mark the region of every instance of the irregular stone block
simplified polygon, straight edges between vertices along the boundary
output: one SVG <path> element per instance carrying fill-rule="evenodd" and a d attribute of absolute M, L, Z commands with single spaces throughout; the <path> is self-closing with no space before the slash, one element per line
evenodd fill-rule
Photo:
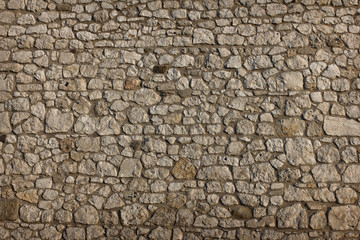
<path fill-rule="evenodd" d="M 183 158 L 181 158 L 175 165 L 171 172 L 176 179 L 192 179 L 194 178 L 196 174 L 196 170 L 192 162 L 187 159 Z"/>
<path fill-rule="evenodd" d="M 325 132 L 327 135 L 336 136 L 360 136 L 360 123 L 354 120 L 345 118 L 335 117 L 326 116 L 324 119 L 324 123 L 323 127 Z"/>
<path fill-rule="evenodd" d="M 18 218 L 19 204 L 19 200 L 17 199 L 8 199 L 0 198 L 0 221 L 8 220 L 13 221 L 17 220 Z"/>

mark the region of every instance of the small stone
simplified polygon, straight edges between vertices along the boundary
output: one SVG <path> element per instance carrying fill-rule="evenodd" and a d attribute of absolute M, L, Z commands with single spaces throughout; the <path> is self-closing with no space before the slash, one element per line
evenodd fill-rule
<path fill-rule="evenodd" d="M 151 233 L 149 235 L 149 239 L 162 240 L 170 240 L 172 235 L 172 231 L 168 229 L 160 227 L 158 227 L 151 231 Z"/>
<path fill-rule="evenodd" d="M 253 182 L 263 182 L 270 183 L 274 181 L 275 181 L 276 178 L 274 169 L 273 168 L 269 163 L 262 163 L 258 164 L 255 164 L 250 167 L 251 176 L 250 174 L 251 180 Z"/>
<path fill-rule="evenodd" d="M 203 167 L 198 173 L 196 177 L 198 178 L 196 179 L 207 180 L 232 180 L 232 175 L 228 167 L 224 166 L 214 166 L 212 167 Z"/>
<path fill-rule="evenodd" d="M 171 171 L 171 172 L 176 179 L 192 179 L 194 178 L 196 174 L 196 170 L 194 166 L 191 161 L 185 158 L 182 158 L 178 161 L 177 161 L 174 167 Z"/>
<path fill-rule="evenodd" d="M 77 151 L 90 152 L 96 152 L 100 151 L 100 137 L 89 137 L 86 136 L 82 137 L 76 141 L 76 145 Z"/>
<path fill-rule="evenodd" d="M 303 136 L 305 128 L 305 121 L 301 120 L 297 118 L 289 118 L 287 119 L 282 119 L 280 123 L 281 125 L 281 129 L 284 136 Z"/>
<path fill-rule="evenodd" d="M 43 131 L 44 129 L 43 123 L 36 117 L 33 117 L 25 121 L 22 125 L 22 127 L 25 133 L 38 133 Z"/>
<path fill-rule="evenodd" d="M 66 240 L 85 240 L 85 232 L 83 228 L 77 227 L 67 227 L 63 235 Z"/>
<path fill-rule="evenodd" d="M 120 167 L 119 173 L 119 177 L 140 177 L 142 168 L 142 165 L 140 161 L 136 159 L 126 158 L 125 158 L 121 164 Z"/>
<path fill-rule="evenodd" d="M 328 66 L 326 70 L 322 73 L 322 77 L 323 76 L 330 79 L 335 79 L 335 78 L 340 76 L 340 71 L 336 64 L 332 64 Z"/>
<path fill-rule="evenodd" d="M 205 59 L 205 67 L 212 69 L 220 69 L 223 65 L 223 60 L 218 56 L 214 54 L 208 54 Z"/>
<path fill-rule="evenodd" d="M 277 224 L 279 228 L 288 228 L 299 229 L 303 229 L 308 227 L 308 218 L 306 210 L 300 205 L 302 204 L 295 204 L 290 206 L 282 208 L 278 211 L 277 216 Z"/>
<path fill-rule="evenodd" d="M 92 206 L 88 205 L 84 205 L 84 206 L 79 207 L 75 213 L 74 214 L 74 219 L 76 223 L 87 224 L 97 224 L 99 220 L 99 216 L 97 210 Z"/>
<path fill-rule="evenodd" d="M 242 65 L 241 57 L 239 56 L 231 56 L 226 62 L 224 66 L 226 68 L 240 68 Z"/>
<path fill-rule="evenodd" d="M 120 127 L 116 119 L 110 116 L 106 116 L 102 118 L 101 118 L 98 123 L 97 126 L 97 133 L 102 136 L 105 135 L 116 135 L 120 133 Z"/>
<path fill-rule="evenodd" d="M 328 214 L 328 218 L 330 227 L 334 230 L 353 230 L 358 226 L 360 217 L 360 210 L 359 206 L 349 205 L 347 206 L 339 206 L 331 207 L 331 208 Z"/>
<path fill-rule="evenodd" d="M 142 89 L 137 90 L 134 95 L 134 101 L 138 104 L 144 106 L 149 106 L 154 105 L 160 102 L 161 101 L 161 97 L 156 93 L 153 90 L 149 89 L 142 88 Z"/>
<path fill-rule="evenodd" d="M 317 160 L 318 162 L 327 163 L 334 163 L 339 161 L 340 159 L 340 155 L 337 149 L 334 147 L 330 145 L 324 145 L 317 149 Z"/>
<path fill-rule="evenodd" d="M 140 85 L 140 80 L 136 78 L 132 78 L 127 80 L 126 80 L 124 88 L 126 90 L 135 90 L 139 89 Z"/>
<path fill-rule="evenodd" d="M 356 191 L 349 187 L 345 187 L 338 189 L 336 192 L 336 198 L 339 203 L 344 204 L 351 204 L 355 203 L 358 199 L 358 195 L 357 195 Z"/>
<path fill-rule="evenodd" d="M 320 211 L 314 214 L 310 217 L 310 226 L 311 228 L 316 230 L 320 230 L 326 227 L 327 223 L 327 219 L 325 213 L 322 211 Z"/>
<path fill-rule="evenodd" d="M 197 217 L 196 217 L 195 221 L 193 225 L 196 227 L 207 228 L 215 228 L 213 227 L 217 226 L 218 222 L 217 218 L 213 217 L 210 217 L 206 215 L 201 215 Z"/>
<path fill-rule="evenodd" d="M 252 56 L 246 59 L 246 60 L 244 63 L 244 67 L 248 70 L 252 70 L 268 68 L 272 67 L 272 65 L 271 61 L 269 57 L 265 55 L 262 55 L 258 56 Z"/>
<path fill-rule="evenodd" d="M 143 109 L 139 107 L 132 107 L 134 108 L 130 108 L 127 114 L 127 116 L 129 120 L 130 123 L 135 124 L 140 123 L 144 123 L 149 122 L 149 117 L 146 111 Z"/>
<path fill-rule="evenodd" d="M 149 214 L 145 207 L 137 203 L 131 205 L 123 207 L 120 211 L 120 216 L 122 223 L 126 226 L 132 225 L 135 226 L 140 225 L 146 221 L 149 217 Z"/>
<path fill-rule="evenodd" d="M 0 133 L 5 134 L 10 133 L 12 129 L 10 123 L 9 116 L 8 112 L 3 112 L 1 113 L 0 114 Z"/>
<path fill-rule="evenodd" d="M 104 205 L 104 209 L 111 209 L 123 207 L 125 204 L 123 200 L 121 198 L 118 193 L 114 193 L 116 194 L 111 195 L 106 201 Z"/>

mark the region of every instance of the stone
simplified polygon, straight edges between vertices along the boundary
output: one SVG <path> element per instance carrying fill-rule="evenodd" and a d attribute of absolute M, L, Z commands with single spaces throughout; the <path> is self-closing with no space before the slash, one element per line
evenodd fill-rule
<path fill-rule="evenodd" d="M 241 120 L 238 122 L 237 123 L 235 127 L 235 130 L 237 134 L 246 135 L 251 135 L 255 133 L 255 129 L 253 123 L 251 121 L 247 120 Z"/>
<path fill-rule="evenodd" d="M 164 208 L 160 208 L 157 210 L 156 211 L 149 221 L 151 223 L 157 226 L 163 226 L 169 228 L 173 227 L 175 222 L 175 215 L 176 211 L 170 208 L 166 207 Z"/>
<path fill-rule="evenodd" d="M 309 224 L 311 228 L 316 230 L 320 230 L 325 228 L 327 224 L 327 219 L 325 213 L 322 211 L 318 211 L 320 212 L 317 212 L 310 217 L 310 224 Z"/>
<path fill-rule="evenodd" d="M 232 180 L 232 175 L 228 167 L 224 166 L 213 166 L 211 167 L 205 167 L 201 168 L 198 172 L 196 176 L 197 179 L 204 180 Z"/>
<path fill-rule="evenodd" d="M 40 219 L 41 210 L 38 208 L 34 206 L 30 205 L 24 205 L 20 208 L 19 212 L 20 218 L 24 221 L 28 223 L 33 223 L 39 221 Z"/>
<path fill-rule="evenodd" d="M 293 139 L 289 138 L 288 137 L 285 141 L 285 151 L 287 159 L 290 165 L 297 166 L 305 164 L 309 164 L 313 165 L 316 163 L 313 151 L 313 147 L 311 141 L 309 140 L 310 139 L 297 137 Z"/>
<path fill-rule="evenodd" d="M 301 206 L 302 205 L 298 203 L 287 207 L 281 208 L 278 212 L 276 217 L 277 221 L 277 225 L 280 229 L 281 228 L 303 229 L 308 227 L 308 216 L 306 210 Z"/>
<path fill-rule="evenodd" d="M 46 227 L 39 232 L 40 234 L 41 239 L 51 240 L 53 239 L 58 240 L 62 238 L 62 236 L 61 232 L 57 231 L 55 227 L 53 226 L 48 226 L 50 227 Z"/>
<path fill-rule="evenodd" d="M 263 77 L 261 73 L 257 72 L 253 72 L 245 76 L 244 85 L 245 88 L 255 90 L 262 90 L 266 88 L 266 81 Z"/>
<path fill-rule="evenodd" d="M 77 151 L 90 152 L 96 152 L 100 151 L 100 137 L 89 137 L 85 136 L 80 138 L 75 142 L 75 143 Z"/>
<path fill-rule="evenodd" d="M 328 218 L 329 226 L 330 226 L 332 230 L 353 230 L 358 226 L 360 217 L 360 210 L 359 206 L 349 205 L 347 206 L 337 206 L 331 207 L 331 208 L 328 214 Z"/>
<path fill-rule="evenodd" d="M 234 218 L 241 219 L 249 219 L 253 217 L 252 210 L 247 206 L 239 205 L 235 205 L 230 208 L 231 214 Z"/>
<path fill-rule="evenodd" d="M 64 239 L 68 240 L 72 240 L 79 239 L 84 240 L 85 238 L 85 232 L 83 228 L 75 227 L 67 227 L 63 234 L 64 238 Z"/>
<path fill-rule="evenodd" d="M 245 38 L 241 36 L 236 34 L 232 35 L 219 34 L 216 38 L 216 42 L 220 45 L 227 45 L 236 46 L 243 45 Z"/>
<path fill-rule="evenodd" d="M 213 33 L 209 30 L 201 28 L 196 28 L 193 33 L 193 44 L 214 44 L 214 38 Z"/>
<path fill-rule="evenodd" d="M 224 67 L 227 68 L 240 68 L 242 65 L 241 56 L 232 56 L 225 62 Z"/>
<path fill-rule="evenodd" d="M 127 116 L 129 120 L 130 123 L 135 124 L 140 123 L 144 123 L 149 122 L 149 117 L 147 113 L 143 108 L 137 107 L 132 107 L 134 108 L 130 108 L 127 114 Z"/>
<path fill-rule="evenodd" d="M 144 106 L 149 106 L 154 105 L 160 102 L 161 101 L 161 97 L 156 93 L 153 90 L 149 89 L 142 88 L 142 89 L 137 90 L 134 95 L 134 101 L 138 104 Z"/>
<path fill-rule="evenodd" d="M 280 75 L 277 79 L 277 88 L 276 86 L 277 91 L 282 91 L 280 92 L 289 91 L 298 91 L 303 89 L 304 81 L 304 79 L 301 73 L 299 72 L 287 72 L 280 74 Z"/>
<path fill-rule="evenodd" d="M 76 223 L 87 224 L 97 224 L 99 221 L 99 216 L 97 210 L 93 206 L 89 205 L 86 205 L 79 207 L 74 214 L 74 219 Z"/>
<path fill-rule="evenodd" d="M 201 215 L 197 217 L 196 217 L 193 225 L 196 227 L 207 228 L 212 228 L 216 226 L 217 226 L 218 222 L 217 218 L 213 217 L 210 217 L 206 215 Z"/>
<path fill-rule="evenodd" d="M 140 85 L 140 80 L 136 78 L 132 78 L 127 80 L 126 80 L 124 88 L 126 90 L 135 90 L 139 89 Z"/>
<path fill-rule="evenodd" d="M 177 57 L 173 62 L 172 66 L 175 67 L 181 68 L 186 67 L 193 66 L 195 62 L 195 61 L 194 57 L 187 55 L 181 55 Z"/>
<path fill-rule="evenodd" d="M 316 182 L 336 182 L 341 180 L 341 178 L 334 165 L 328 164 L 321 164 L 313 167 L 311 171 L 314 178 Z"/>
<path fill-rule="evenodd" d="M 341 204 L 352 204 L 356 202 L 358 198 L 356 191 L 349 187 L 342 187 L 336 191 L 336 197 L 337 201 Z"/>
<path fill-rule="evenodd" d="M 120 133 L 120 127 L 116 119 L 110 116 L 106 116 L 102 118 L 101 118 L 98 123 L 96 127 L 97 128 L 97 132 L 100 136 L 107 135 L 116 135 Z"/>
<path fill-rule="evenodd" d="M 12 130 L 10 123 L 9 115 L 8 112 L 4 112 L 0 113 L 0 133 L 2 134 L 6 134 L 11 132 Z"/>
<path fill-rule="evenodd" d="M 48 133 L 52 133 L 67 132 L 73 127 L 74 117 L 73 119 L 73 114 L 68 112 L 61 112 L 60 110 L 56 109 L 49 109 L 47 113 L 45 119 L 45 132 Z"/>
<path fill-rule="evenodd" d="M 343 181 L 346 183 L 360 183 L 360 165 L 351 165 L 347 167 L 343 175 Z"/>
<path fill-rule="evenodd" d="M 38 133 L 44 131 L 44 127 L 42 122 L 36 117 L 33 117 L 25 121 L 22 125 L 22 127 L 25 133 Z"/>
<path fill-rule="evenodd" d="M 106 201 L 104 205 L 104 209 L 109 209 L 120 208 L 124 206 L 125 205 L 124 201 L 123 201 L 118 193 L 114 193 L 116 194 L 111 195 Z"/>
<path fill-rule="evenodd" d="M 360 123 L 354 120 L 338 117 L 334 117 L 326 116 L 324 119 L 324 123 L 323 128 L 325 132 L 327 135 L 336 136 L 360 136 Z"/>
<path fill-rule="evenodd" d="M 125 158 L 122 163 L 121 163 L 118 177 L 140 177 L 142 168 L 142 165 L 140 161 L 136 159 L 126 158 Z"/>
<path fill-rule="evenodd" d="M 226 152 L 228 155 L 232 155 L 239 156 L 241 152 L 244 147 L 244 145 L 239 141 L 235 142 L 231 142 L 227 147 Z"/>
<path fill-rule="evenodd" d="M 318 162 L 327 163 L 335 163 L 339 161 L 340 159 L 340 155 L 337 149 L 334 147 L 330 145 L 324 145 L 319 148 L 318 148 L 316 153 L 317 155 L 317 160 Z"/>
<path fill-rule="evenodd" d="M 91 116 L 87 115 L 83 115 L 79 116 L 74 126 L 74 131 L 77 133 L 89 134 L 89 135 L 94 133 L 96 130 L 96 126 L 95 124 L 96 122 Z"/>
<path fill-rule="evenodd" d="M 116 168 L 110 163 L 102 161 L 99 161 L 97 165 L 97 171 L 99 176 L 104 177 L 116 177 L 118 174 Z"/>
<path fill-rule="evenodd" d="M 37 203 L 38 201 L 38 199 L 37 190 L 33 189 L 28 189 L 30 190 L 27 190 L 23 192 L 19 192 L 15 195 L 20 199 L 26 201 L 30 203 Z"/>
<path fill-rule="evenodd" d="M 269 163 L 261 163 L 259 164 L 255 164 L 250 167 L 250 177 L 252 182 L 263 182 L 270 183 L 274 181 L 275 181 L 276 178 L 274 169 L 273 168 Z"/>
<path fill-rule="evenodd" d="M 168 229 L 160 227 L 158 227 L 151 231 L 151 233 L 149 235 L 149 239 L 170 240 L 172 235 L 172 231 Z"/>
<path fill-rule="evenodd" d="M 18 219 L 19 215 L 19 200 L 15 198 L 16 199 L 10 199 L 0 198 L 0 220 L 3 221 L 7 220 L 12 221 L 14 221 Z"/>
<path fill-rule="evenodd" d="M 196 174 L 196 170 L 192 162 L 189 160 L 185 158 L 180 158 L 180 160 L 176 162 L 176 163 L 171 171 L 172 175 L 177 179 L 192 179 L 194 178 Z"/>
<path fill-rule="evenodd" d="M 131 225 L 133 226 L 140 225 L 146 221 L 149 217 L 149 214 L 145 207 L 137 203 L 131 205 L 125 206 L 124 207 L 120 209 L 120 217 L 121 221 L 125 226 L 129 226 Z"/>
<path fill-rule="evenodd" d="M 269 57 L 265 55 L 260 55 L 258 56 L 252 56 L 247 58 L 244 63 L 244 67 L 248 70 L 254 70 L 268 68 L 272 67 L 272 65 L 271 61 Z"/>
<path fill-rule="evenodd" d="M 205 67 L 212 69 L 220 69 L 223 65 L 223 60 L 218 56 L 214 54 L 208 54 L 205 59 Z"/>
<path fill-rule="evenodd" d="M 86 239 L 96 239 L 100 237 L 105 235 L 105 231 L 102 226 L 91 225 L 86 228 Z"/>
<path fill-rule="evenodd" d="M 281 126 L 281 130 L 284 136 L 290 136 L 288 137 L 297 136 L 302 136 L 304 135 L 305 127 L 305 121 L 301 120 L 297 118 L 288 118 L 286 119 L 282 119 L 280 122 Z"/>

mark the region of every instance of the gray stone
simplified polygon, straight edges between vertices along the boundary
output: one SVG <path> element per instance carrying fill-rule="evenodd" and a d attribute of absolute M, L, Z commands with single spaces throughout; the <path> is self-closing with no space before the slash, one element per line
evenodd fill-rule
<path fill-rule="evenodd" d="M 110 116 L 106 116 L 102 118 L 101 118 L 98 123 L 96 127 L 97 129 L 97 133 L 102 136 L 105 135 L 115 135 L 120 134 L 120 127 L 116 119 Z"/>
<path fill-rule="evenodd" d="M 45 132 L 48 133 L 68 132 L 73 126 L 74 118 L 73 119 L 73 114 L 68 112 L 61 112 L 60 110 L 56 109 L 49 109 L 47 113 L 45 119 Z"/>
<path fill-rule="evenodd" d="M 193 37 L 193 44 L 214 44 L 214 38 L 213 34 L 210 30 L 199 28 L 198 28 L 194 30 Z"/>
<path fill-rule="evenodd" d="M 111 209 L 123 207 L 125 205 L 124 201 L 123 201 L 118 193 L 114 193 L 116 194 L 111 195 L 106 201 L 104 205 L 104 209 Z"/>
<path fill-rule="evenodd" d="M 97 210 L 92 206 L 88 205 L 84 205 L 84 206 L 79 207 L 75 213 L 74 214 L 74 219 L 76 223 L 87 224 L 97 224 L 99 221 L 99 216 Z"/>
<path fill-rule="evenodd" d="M 303 89 L 304 81 L 302 74 L 299 72 L 287 72 L 280 74 L 280 75 L 277 79 L 277 88 L 276 86 L 277 91 L 282 91 L 280 92 L 289 91 L 296 91 L 301 90 Z"/>
<path fill-rule="evenodd" d="M 324 123 L 323 127 L 325 132 L 327 135 L 336 136 L 360 136 L 360 123 L 354 120 L 345 118 L 335 117 L 326 116 L 324 119 Z"/>
<path fill-rule="evenodd" d="M 187 55 L 181 55 L 175 59 L 172 66 L 175 67 L 180 67 L 178 68 L 193 66 L 195 61 L 194 57 Z"/>
<path fill-rule="evenodd" d="M 257 56 L 254 56 L 248 57 L 244 63 L 244 67 L 248 70 L 255 70 L 260 69 L 269 68 L 273 66 L 269 57 L 265 55 L 261 55 Z"/>
<path fill-rule="evenodd" d="M 321 164 L 314 167 L 313 167 L 311 171 L 316 182 L 336 182 L 341 180 L 341 178 L 334 165 L 328 164 Z"/>
<path fill-rule="evenodd" d="M 132 225 L 133 226 L 140 225 L 146 221 L 149 217 L 149 214 L 145 207 L 137 203 L 131 205 L 123 207 L 124 208 L 120 209 L 120 214 L 121 222 L 126 226 Z"/>
<path fill-rule="evenodd" d="M 225 63 L 224 67 L 227 68 L 240 68 L 242 65 L 241 57 L 239 56 L 231 56 Z"/>
<path fill-rule="evenodd" d="M 134 95 L 134 101 L 138 104 L 144 106 L 149 106 L 154 105 L 160 102 L 161 101 L 161 97 L 156 93 L 153 90 L 149 89 L 142 88 L 138 90 L 137 90 Z"/>
<path fill-rule="evenodd" d="M 43 123 L 36 117 L 32 117 L 23 123 L 22 127 L 25 133 L 38 133 L 43 131 L 44 129 Z"/>
<path fill-rule="evenodd" d="M 360 165 L 351 165 L 349 166 L 348 166 L 343 175 L 343 181 L 346 183 L 360 183 Z"/>
<path fill-rule="evenodd" d="M 97 169 L 99 176 L 104 177 L 116 177 L 117 175 L 117 171 L 115 167 L 110 163 L 102 161 L 99 161 L 97 165 Z"/>
<path fill-rule="evenodd" d="M 100 151 L 100 137 L 90 137 L 84 136 L 77 140 L 75 144 L 78 151 L 89 152 L 96 152 Z"/>
<path fill-rule="evenodd" d="M 268 163 L 262 163 L 258 164 L 255 164 L 250 167 L 251 176 L 250 174 L 251 180 L 253 182 L 261 182 L 270 183 L 276 180 L 275 172 L 272 166 Z"/>
<path fill-rule="evenodd" d="M 0 133 L 5 134 L 10 133 L 12 129 L 10 123 L 9 116 L 8 112 L 3 112 L 1 113 L 0 114 Z"/>
<path fill-rule="evenodd" d="M 205 167 L 201 168 L 196 177 L 201 180 L 232 180 L 232 175 L 228 167 L 224 166 L 213 166 L 211 167 Z"/>
<path fill-rule="evenodd" d="M 77 133 L 89 134 L 93 134 L 96 130 L 95 120 L 90 116 L 88 115 L 82 115 L 80 116 L 79 116 L 74 126 L 74 131 Z"/>
<path fill-rule="evenodd" d="M 214 54 L 208 54 L 205 59 L 205 67 L 212 69 L 220 69 L 223 65 L 223 60 L 218 56 Z"/>
<path fill-rule="evenodd" d="M 337 149 L 334 147 L 330 145 L 324 145 L 317 149 L 317 160 L 318 162 L 327 163 L 334 163 L 339 161 L 340 159 L 340 155 Z"/>
<path fill-rule="evenodd" d="M 146 111 L 143 109 L 139 107 L 134 107 L 130 108 L 127 114 L 127 116 L 129 120 L 130 123 L 135 124 L 140 123 L 144 123 L 149 122 L 149 117 Z"/>
<path fill-rule="evenodd" d="M 289 138 L 288 137 L 285 141 L 285 151 L 287 159 L 290 165 L 297 166 L 305 164 L 309 164 L 313 165 L 316 163 L 313 151 L 313 147 L 311 142 L 309 139 L 305 138 L 300 138 L 298 137 L 293 139 Z"/>
<path fill-rule="evenodd" d="M 351 204 L 355 203 L 358 199 L 358 195 L 357 195 L 356 191 L 349 187 L 345 187 L 338 189 L 336 192 L 336 197 L 337 201 L 341 204 Z"/>
<path fill-rule="evenodd" d="M 142 168 L 141 162 L 139 160 L 130 158 L 125 158 L 121 164 L 120 167 L 119 173 L 119 177 L 140 177 Z"/>
<path fill-rule="evenodd" d="M 257 72 L 253 72 L 245 76 L 244 85 L 244 87 L 248 89 L 259 90 L 265 89 L 267 84 L 266 85 L 266 81 L 263 77 L 261 73 Z"/>
<path fill-rule="evenodd" d="M 277 216 L 277 224 L 279 228 L 288 228 L 299 229 L 303 229 L 308 227 L 308 216 L 306 211 L 299 203 L 286 207 L 282 208 L 278 211 Z"/>
<path fill-rule="evenodd" d="M 21 207 L 19 212 L 20 214 L 20 218 L 24 221 L 28 223 L 33 223 L 39 221 L 40 219 L 41 210 L 38 208 L 34 206 L 30 205 L 25 205 Z"/>
<path fill-rule="evenodd" d="M 201 215 L 197 217 L 196 216 L 194 224 L 195 227 L 210 228 L 215 228 L 213 227 L 217 226 L 218 222 L 217 218 L 213 217 L 210 217 L 206 215 Z"/>

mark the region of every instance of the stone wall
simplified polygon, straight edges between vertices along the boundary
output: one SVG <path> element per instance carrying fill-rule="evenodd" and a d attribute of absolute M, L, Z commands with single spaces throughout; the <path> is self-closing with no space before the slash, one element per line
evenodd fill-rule
<path fill-rule="evenodd" d="M 180 1 L 124 0 L 0 0 L 0 238 L 9 239 L 288 239 L 360 239 L 359 185 L 360 181 L 360 75 L 360 12 L 358 0 L 184 0 Z"/>

